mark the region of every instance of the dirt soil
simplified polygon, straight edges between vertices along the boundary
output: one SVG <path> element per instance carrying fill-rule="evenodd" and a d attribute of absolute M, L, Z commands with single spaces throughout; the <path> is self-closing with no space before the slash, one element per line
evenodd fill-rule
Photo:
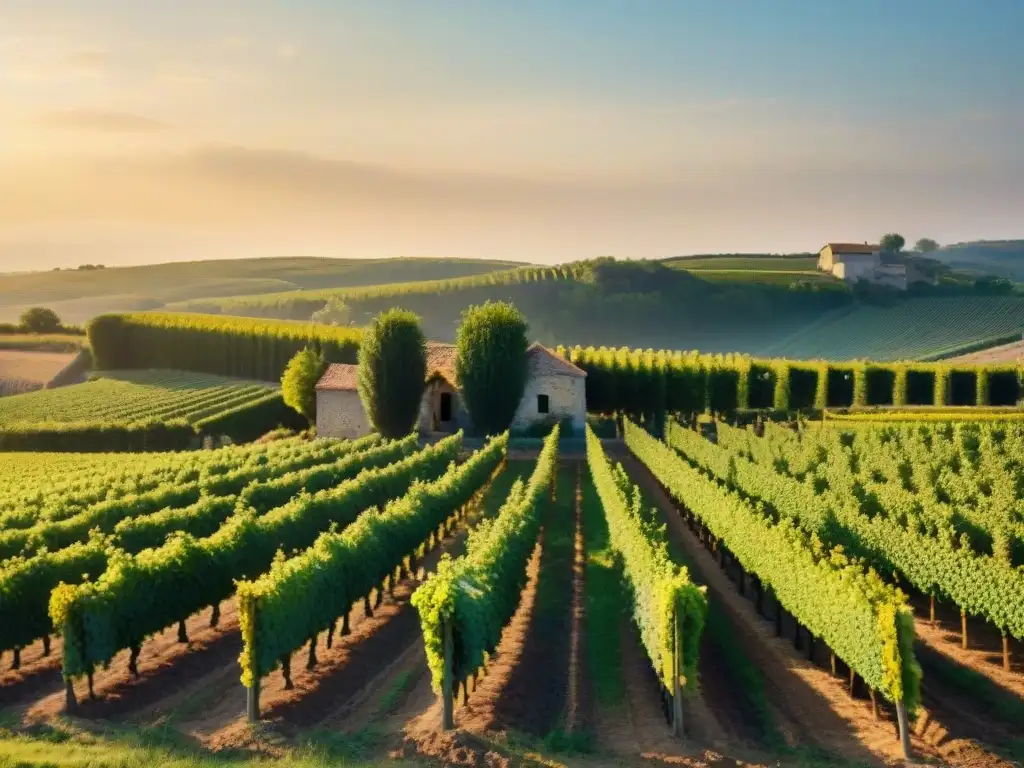
<path fill-rule="evenodd" d="M 1011 663 L 1009 672 L 1003 669 L 1002 636 L 996 628 L 983 620 L 968 618 L 968 650 L 961 648 L 961 620 L 959 611 L 956 606 L 940 603 L 936 604 L 936 621 L 934 626 L 929 618 L 930 611 L 927 597 L 915 596 L 912 600 L 915 616 L 915 633 L 919 641 L 935 652 L 955 663 L 968 668 L 986 677 L 998 686 L 1024 700 L 1024 645 L 1010 638 Z"/>

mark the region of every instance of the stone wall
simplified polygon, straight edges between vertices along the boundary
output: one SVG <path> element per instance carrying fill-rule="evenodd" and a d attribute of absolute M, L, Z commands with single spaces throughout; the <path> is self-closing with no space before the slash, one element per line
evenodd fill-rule
<path fill-rule="evenodd" d="M 550 420 L 572 419 L 574 429 L 581 435 L 585 425 L 585 378 L 566 375 L 546 375 L 529 379 L 522 399 L 513 422 L 514 428 L 525 428 L 535 423 Z M 549 399 L 549 414 L 538 413 L 538 395 L 547 395 Z"/>
<path fill-rule="evenodd" d="M 433 415 L 435 410 L 440 417 L 440 400 L 442 393 L 449 393 L 452 398 L 452 421 L 440 423 L 440 431 L 453 432 L 463 429 L 469 431 L 470 419 L 459 392 L 448 382 L 437 377 L 428 382 L 421 404 L 418 427 L 422 431 L 434 431 L 434 422 Z"/>
<path fill-rule="evenodd" d="M 334 438 L 354 438 L 364 436 L 372 431 L 358 392 L 352 391 L 323 390 L 317 392 L 317 416 L 316 423 L 318 436 Z"/>

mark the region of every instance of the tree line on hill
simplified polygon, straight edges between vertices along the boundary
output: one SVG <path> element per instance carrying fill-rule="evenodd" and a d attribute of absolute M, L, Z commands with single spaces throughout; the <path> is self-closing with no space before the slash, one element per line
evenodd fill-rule
<path fill-rule="evenodd" d="M 17 324 L 9 323 L 0 323 L 0 334 L 50 334 L 85 335 L 85 329 L 78 326 L 68 326 L 63 324 L 59 316 L 51 309 L 43 307 L 33 307 L 23 311 Z"/>

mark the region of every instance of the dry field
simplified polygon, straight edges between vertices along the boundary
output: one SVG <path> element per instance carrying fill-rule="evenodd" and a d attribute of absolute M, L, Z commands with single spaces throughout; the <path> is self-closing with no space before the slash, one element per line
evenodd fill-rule
<path fill-rule="evenodd" d="M 1002 345 L 956 357 L 945 362 L 954 363 L 973 363 L 977 364 L 996 363 L 1010 363 L 1018 361 L 1024 354 L 1024 340 L 1013 343 Z"/>
<path fill-rule="evenodd" d="M 75 355 L 67 353 L 39 352 L 0 349 L 0 396 L 18 393 L 40 388 L 74 359 Z"/>

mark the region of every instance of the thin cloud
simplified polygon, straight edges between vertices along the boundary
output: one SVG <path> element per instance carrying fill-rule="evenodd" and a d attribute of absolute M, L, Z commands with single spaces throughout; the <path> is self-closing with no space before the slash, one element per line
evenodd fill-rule
<path fill-rule="evenodd" d="M 70 55 L 67 60 L 68 64 L 75 70 L 94 71 L 102 69 L 109 63 L 109 54 L 104 51 L 98 50 L 81 50 Z"/>
<path fill-rule="evenodd" d="M 44 114 L 37 119 L 39 123 L 48 128 L 58 130 L 88 131 L 103 133 L 153 133 L 168 130 L 169 126 L 164 122 L 143 116 L 123 112 L 82 109 L 69 110 Z"/>
<path fill-rule="evenodd" d="M 295 59 L 298 55 L 298 51 L 296 47 L 289 43 L 281 43 L 276 49 L 276 55 L 282 59 Z"/>

